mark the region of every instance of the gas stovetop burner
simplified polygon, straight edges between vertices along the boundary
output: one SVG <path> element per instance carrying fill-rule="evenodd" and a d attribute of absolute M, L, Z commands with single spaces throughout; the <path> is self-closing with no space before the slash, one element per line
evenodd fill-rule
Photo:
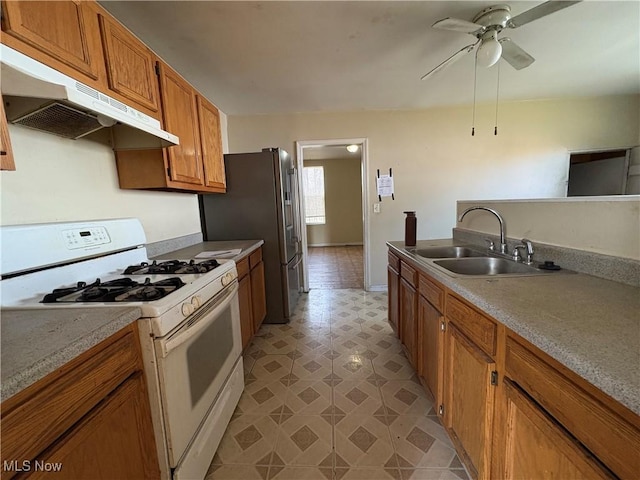
<path fill-rule="evenodd" d="M 125 275 L 137 275 L 160 274 L 196 274 L 209 272 L 220 265 L 215 259 L 203 261 L 198 263 L 194 260 L 187 261 L 171 260 L 158 262 L 154 261 L 150 264 L 145 261 L 140 264 L 127 267 L 124 272 Z"/>
<path fill-rule="evenodd" d="M 88 285 L 84 282 L 80 282 L 74 287 L 55 289 L 44 297 L 41 303 L 93 302 L 130 302 L 151 301 L 159 299 L 185 285 L 180 278 L 174 277 L 154 282 L 147 278 L 142 284 L 129 278 L 122 278 L 102 283 L 99 278 L 93 283 Z"/>

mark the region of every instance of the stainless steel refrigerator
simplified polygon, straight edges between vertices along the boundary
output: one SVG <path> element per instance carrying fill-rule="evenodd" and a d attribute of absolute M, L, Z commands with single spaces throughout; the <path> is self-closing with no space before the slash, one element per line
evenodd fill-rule
<path fill-rule="evenodd" d="M 298 230 L 300 213 L 298 197 L 297 171 L 289 154 L 280 148 L 269 148 L 256 153 L 228 154 L 224 156 L 227 187 L 227 194 L 200 195 L 199 199 L 203 234 L 206 241 L 264 239 L 263 251 L 267 302 L 267 313 L 264 323 L 288 323 L 302 291 L 302 252 Z"/>

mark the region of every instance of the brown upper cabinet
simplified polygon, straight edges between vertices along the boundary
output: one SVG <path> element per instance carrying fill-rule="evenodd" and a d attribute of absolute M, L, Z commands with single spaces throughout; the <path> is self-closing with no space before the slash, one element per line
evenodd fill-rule
<path fill-rule="evenodd" d="M 201 147 L 196 98 L 196 91 L 180 75 L 165 64 L 159 62 L 160 81 L 165 127 L 180 138 L 180 145 L 167 149 L 168 157 L 170 182 L 183 183 L 195 185 L 203 185 L 204 181 Z"/>
<path fill-rule="evenodd" d="M 179 136 L 180 144 L 161 150 L 136 150 L 116 152 L 119 178 L 121 188 L 166 190 L 196 193 L 225 193 L 224 167 L 221 143 L 219 113 L 215 107 L 205 99 L 185 80 L 166 64 L 159 62 L 158 69 L 160 80 L 161 102 L 165 129 Z"/>
<path fill-rule="evenodd" d="M 93 2 L 66 0 L 68 1 L 2 1 L 2 29 L 4 33 L 2 43 L 91 86 L 99 88 L 105 85 L 105 65 L 101 46 L 97 15 Z"/>
<path fill-rule="evenodd" d="M 8 130 L 6 117 L 4 109 L 4 103 L 0 95 L 0 170 L 15 170 L 15 164 Z"/>
<path fill-rule="evenodd" d="M 199 95 L 197 96 L 198 114 L 202 152 L 202 161 L 204 170 L 205 186 L 225 191 L 226 187 L 226 181 L 223 158 L 221 135 L 220 115 L 218 109 L 203 97 Z"/>
<path fill-rule="evenodd" d="M 160 118 L 160 114 L 158 98 L 158 82 L 155 70 L 155 55 L 142 42 L 109 16 L 100 13 L 99 18 L 107 72 L 108 85 L 111 90 L 118 93 L 127 99 L 133 102 L 147 113 L 155 118 Z"/>
<path fill-rule="evenodd" d="M 116 154 L 120 186 L 127 189 L 148 189 L 197 193 L 225 193 L 226 186 L 222 148 L 220 114 L 217 108 L 203 97 L 180 75 L 158 59 L 149 48 L 94 1 L 59 0 L 49 1 L 2 1 L 2 43 L 122 102 L 162 122 L 163 128 L 179 137 L 180 145 L 158 150 L 137 150 L 121 151 Z M 2 169 L 13 169 L 13 162 L 8 161 L 10 152 L 2 157 Z M 5 124 L 2 131 L 2 147 L 9 145 Z"/>

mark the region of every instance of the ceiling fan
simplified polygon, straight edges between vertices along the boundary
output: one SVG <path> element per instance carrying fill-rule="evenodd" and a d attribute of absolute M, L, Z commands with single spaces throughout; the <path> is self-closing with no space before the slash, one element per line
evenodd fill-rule
<path fill-rule="evenodd" d="M 571 1 L 549 0 L 512 18 L 510 6 L 502 4 L 488 7 L 479 12 L 471 22 L 455 18 L 448 17 L 435 22 L 431 27 L 470 34 L 476 37 L 477 41 L 464 47 L 433 69 L 421 77 L 421 81 L 426 79 L 463 57 L 477 48 L 476 57 L 478 65 L 489 67 L 497 63 L 500 58 L 504 58 L 512 67 L 518 70 L 526 68 L 536 60 L 508 37 L 499 38 L 499 34 L 506 28 L 516 28 L 582 1 Z"/>

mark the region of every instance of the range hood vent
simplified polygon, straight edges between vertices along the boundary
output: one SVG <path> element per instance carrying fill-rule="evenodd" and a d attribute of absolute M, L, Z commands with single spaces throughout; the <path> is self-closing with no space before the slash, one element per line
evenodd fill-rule
<path fill-rule="evenodd" d="M 112 127 L 113 150 L 161 148 L 179 144 L 178 137 L 161 129 L 159 121 L 107 95 L 77 81 L 5 45 L 0 44 L 0 63 L 1 75 L 0 86 L 6 105 L 7 121 L 68 138 L 77 139 L 105 127 Z"/>
<path fill-rule="evenodd" d="M 66 105 L 59 102 L 52 102 L 45 106 L 11 121 L 11 123 L 18 124 L 26 127 L 51 133 L 66 138 L 77 139 L 94 132 L 105 127 L 97 121 L 97 116 L 86 113 Z"/>

